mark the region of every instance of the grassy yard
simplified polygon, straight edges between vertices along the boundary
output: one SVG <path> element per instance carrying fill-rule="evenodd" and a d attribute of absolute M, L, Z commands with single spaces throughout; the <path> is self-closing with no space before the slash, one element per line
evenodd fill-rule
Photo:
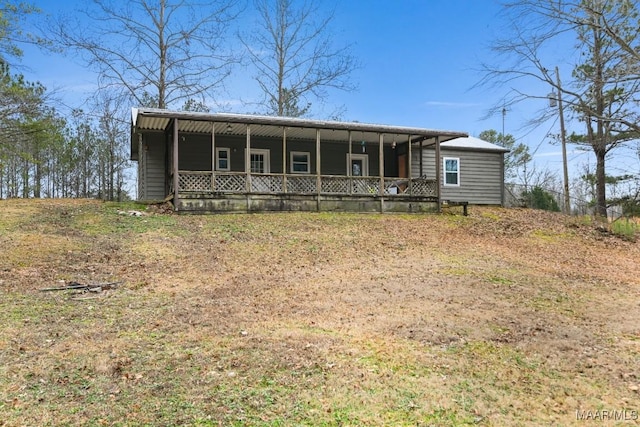
<path fill-rule="evenodd" d="M 598 230 L 588 221 L 545 212 L 471 207 L 470 216 L 301 213 L 193 216 L 148 213 L 137 218 L 120 212 L 144 207 L 83 200 L 0 200 L 0 426 L 92 425 L 125 426 L 383 426 L 512 426 L 637 425 L 640 404 L 640 244 Z M 100 292 L 40 291 L 71 282 L 87 284 L 122 282 L 121 286 Z"/>

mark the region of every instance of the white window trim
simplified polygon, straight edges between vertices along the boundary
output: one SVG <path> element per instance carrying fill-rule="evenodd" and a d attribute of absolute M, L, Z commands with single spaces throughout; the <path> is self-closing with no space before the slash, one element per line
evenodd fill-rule
<path fill-rule="evenodd" d="M 351 165 L 352 160 L 357 160 L 359 159 L 363 161 L 363 170 L 362 176 L 364 177 L 369 176 L 369 163 L 368 154 L 360 154 L 350 153 L 352 154 L 346 153 L 346 164 L 347 172 L 348 176 L 352 176 L 352 163 Z"/>
<path fill-rule="evenodd" d="M 442 159 L 443 177 L 443 185 L 445 186 L 454 187 L 458 187 L 460 186 L 461 178 L 461 173 L 460 160 L 459 158 L 449 157 L 443 157 Z M 457 180 L 456 184 L 451 184 L 446 182 L 446 176 L 447 172 L 446 167 L 446 161 L 448 160 L 452 160 L 456 161 L 457 167 Z"/>
<path fill-rule="evenodd" d="M 251 148 L 250 150 L 250 154 L 260 154 L 264 155 L 265 168 L 264 173 L 269 175 L 270 171 L 270 151 L 269 149 L 265 149 Z M 246 154 L 246 150 L 245 148 L 245 152 Z M 250 160 L 249 163 L 250 165 Z"/>
<path fill-rule="evenodd" d="M 219 171 L 230 171 L 231 161 L 230 157 L 231 153 L 231 152 L 230 148 L 220 147 L 216 147 L 216 170 Z M 221 152 L 226 152 L 227 156 L 226 159 L 227 163 L 227 167 L 225 168 L 220 167 L 220 158 L 219 153 Z"/>
<path fill-rule="evenodd" d="M 291 151 L 290 154 L 290 173 L 295 174 L 310 174 L 311 167 L 310 160 L 311 159 L 310 152 Z M 307 167 L 306 171 L 295 171 L 294 168 L 294 156 L 296 156 L 297 155 L 302 155 L 306 156 L 307 160 L 306 163 Z M 296 162 L 299 163 L 301 162 Z"/>

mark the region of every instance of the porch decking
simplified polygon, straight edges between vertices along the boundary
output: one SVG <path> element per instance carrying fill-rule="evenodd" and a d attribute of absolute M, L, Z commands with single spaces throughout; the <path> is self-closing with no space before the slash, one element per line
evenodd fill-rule
<path fill-rule="evenodd" d="M 329 175 L 294 174 L 263 174 L 238 172 L 178 171 L 178 201 L 181 211 L 191 212 L 268 211 L 290 211 L 294 210 L 311 211 L 353 211 L 376 212 L 424 212 L 437 210 L 438 204 L 436 180 L 421 178 L 372 177 Z"/>

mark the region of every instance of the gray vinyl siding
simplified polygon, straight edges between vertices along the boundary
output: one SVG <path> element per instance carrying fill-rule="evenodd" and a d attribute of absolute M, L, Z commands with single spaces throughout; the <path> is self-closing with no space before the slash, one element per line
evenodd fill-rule
<path fill-rule="evenodd" d="M 186 136 L 184 140 L 180 140 L 178 147 L 178 166 L 179 170 L 198 171 L 211 171 L 212 157 L 212 152 L 211 135 L 199 135 L 194 134 Z"/>
<path fill-rule="evenodd" d="M 184 141 L 180 141 L 179 150 L 179 170 L 185 170 L 198 171 L 211 170 L 211 137 L 207 135 L 187 135 Z M 347 171 L 347 163 L 348 143 L 321 142 L 321 175 L 345 175 Z M 216 148 L 229 148 L 231 172 L 245 172 L 246 137 L 219 135 L 216 139 L 215 144 Z M 251 149 L 268 149 L 270 153 L 270 173 L 283 173 L 282 140 L 256 137 L 251 139 Z M 288 140 L 285 168 L 287 173 L 291 173 L 290 162 L 290 155 L 292 151 L 310 153 L 310 174 L 316 174 L 316 142 L 305 140 Z M 365 147 L 365 153 L 363 153 L 360 144 L 353 143 L 353 154 L 368 154 L 369 176 L 377 176 L 379 168 L 378 148 L 376 144 Z"/>
<path fill-rule="evenodd" d="M 349 151 L 348 144 L 343 143 L 321 142 L 321 173 L 324 175 L 347 175 L 347 155 Z M 369 176 L 378 176 L 379 172 L 379 162 L 378 145 L 369 145 L 365 147 L 365 151 L 363 154 L 362 146 L 358 143 L 353 143 L 352 154 L 361 155 L 366 153 L 368 161 L 368 170 Z"/>
<path fill-rule="evenodd" d="M 440 164 L 442 181 L 444 182 L 442 167 L 444 157 L 459 158 L 459 186 L 452 186 L 441 184 L 441 200 L 466 201 L 473 204 L 502 205 L 503 179 L 503 154 L 496 152 L 447 149 L 442 148 L 441 153 L 441 160 Z M 425 148 L 423 152 L 423 175 L 431 179 L 435 179 L 435 149 Z M 415 150 L 412 154 L 412 177 L 418 177 L 420 165 L 419 150 Z"/>
<path fill-rule="evenodd" d="M 161 200 L 166 197 L 165 190 L 165 154 L 166 150 L 164 133 L 158 132 L 144 134 L 143 141 L 143 146 L 147 152 L 139 154 L 145 156 L 143 176 L 139 178 L 145 180 L 144 193 L 140 195 L 140 200 Z"/>

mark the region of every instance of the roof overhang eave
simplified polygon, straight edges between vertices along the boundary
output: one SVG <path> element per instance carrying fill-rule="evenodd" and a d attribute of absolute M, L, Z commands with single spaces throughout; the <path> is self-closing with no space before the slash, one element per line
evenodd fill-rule
<path fill-rule="evenodd" d="M 296 118 L 226 113 L 212 113 L 186 112 L 144 108 L 132 108 L 131 127 L 131 159 L 136 161 L 138 135 L 143 131 L 166 132 L 176 118 L 180 132 L 207 133 L 213 131 L 213 125 L 221 123 L 224 130 L 219 132 L 237 136 L 246 134 L 246 126 L 251 125 L 251 136 L 276 137 L 283 135 L 281 129 L 289 129 L 286 136 L 291 139 L 315 139 L 315 130 L 321 130 L 321 141 L 344 141 L 351 137 L 353 141 L 377 144 L 382 137 L 383 144 L 403 143 L 405 135 L 413 143 L 421 140 L 427 143 L 434 143 L 436 139 L 443 142 L 460 137 L 467 137 L 467 133 L 454 131 L 350 122 L 327 121 Z M 232 131 L 226 131 L 228 127 Z"/>
<path fill-rule="evenodd" d="M 165 127 L 174 119 L 190 121 L 242 124 L 252 124 L 269 126 L 307 128 L 331 130 L 340 130 L 358 132 L 366 132 L 395 135 L 407 135 L 430 138 L 440 137 L 441 141 L 469 135 L 465 132 L 385 125 L 351 122 L 328 121 L 283 117 L 279 117 L 225 113 L 180 112 L 158 109 L 143 109 L 133 108 L 132 113 L 132 126 L 134 130 L 166 130 L 157 125 L 153 128 L 144 127 L 144 117 L 162 119 Z"/>

